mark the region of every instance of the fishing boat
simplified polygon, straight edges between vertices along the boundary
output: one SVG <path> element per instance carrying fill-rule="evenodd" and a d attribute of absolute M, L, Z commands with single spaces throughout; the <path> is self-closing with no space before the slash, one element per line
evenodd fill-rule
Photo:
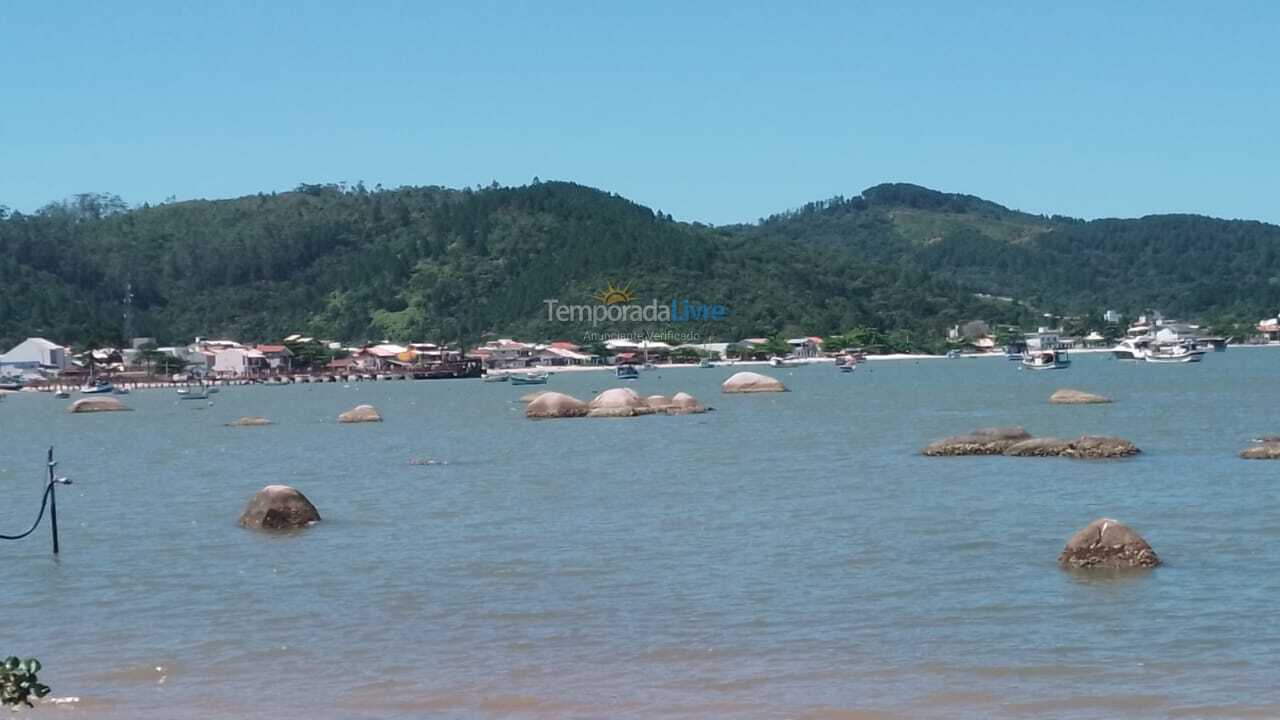
<path fill-rule="evenodd" d="M 1144 358 L 1147 362 L 1168 364 L 1200 362 L 1206 351 L 1195 347 L 1193 343 L 1180 343 L 1169 345 L 1159 345 L 1146 353 Z"/>
<path fill-rule="evenodd" d="M 549 378 L 549 374 L 544 371 L 533 371 L 525 373 L 513 373 L 509 375 L 510 381 L 512 385 L 539 385 L 546 384 Z"/>
<path fill-rule="evenodd" d="M 1065 350 L 1055 349 L 1039 349 L 1029 351 L 1023 355 L 1020 364 L 1021 369 L 1040 370 L 1067 369 L 1071 362 Z"/>
<path fill-rule="evenodd" d="M 715 367 L 714 366 L 709 358 L 702 358 L 698 363 L 698 367 L 703 369 Z"/>
<path fill-rule="evenodd" d="M 777 356 L 773 356 L 768 359 L 768 362 L 771 367 L 780 368 L 792 367 L 793 364 L 781 357 Z"/>
<path fill-rule="evenodd" d="M 19 391 L 24 387 L 25 382 L 20 376 L 0 376 L 0 390 L 7 391 Z"/>
<path fill-rule="evenodd" d="M 962 352 L 958 349 L 952 349 L 947 351 L 945 355 L 946 359 L 958 359 L 962 357 Z"/>
<path fill-rule="evenodd" d="M 622 380 L 631 380 L 638 379 L 639 373 L 636 367 L 630 364 L 623 364 L 617 366 L 615 370 L 617 379 Z"/>
<path fill-rule="evenodd" d="M 508 382 L 510 378 L 508 374 L 504 373 L 487 373 L 481 377 L 482 382 L 491 383 Z"/>

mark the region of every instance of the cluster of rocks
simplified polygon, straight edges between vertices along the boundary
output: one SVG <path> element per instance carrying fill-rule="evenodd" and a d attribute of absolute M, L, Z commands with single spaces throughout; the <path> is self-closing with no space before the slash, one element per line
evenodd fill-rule
<path fill-rule="evenodd" d="M 772 377 L 758 373 L 745 371 L 736 373 L 722 383 L 722 392 L 728 393 L 786 392 L 787 388 L 779 381 Z"/>
<path fill-rule="evenodd" d="M 643 397 L 630 388 L 614 388 L 602 392 L 589 402 L 584 402 L 566 394 L 555 392 L 544 392 L 527 395 L 526 417 L 533 419 L 587 417 L 631 417 L 661 413 L 670 415 L 703 413 L 708 410 L 691 395 L 681 392 L 670 397 L 662 395 Z"/>
<path fill-rule="evenodd" d="M 1094 568 L 1109 569 L 1153 568 L 1160 564 L 1160 560 L 1147 541 L 1131 528 L 1113 519 L 1101 518 L 1090 523 L 1071 537 L 1058 559 L 1060 564 L 1069 568 L 1090 569 Z"/>
<path fill-rule="evenodd" d="M 1059 389 L 1050 396 L 1050 403 L 1057 404 L 1101 404 L 1112 403 L 1111 399 L 1101 395 L 1073 389 Z"/>
<path fill-rule="evenodd" d="M 1240 452 L 1239 456 L 1244 459 L 1256 459 L 1267 460 L 1280 459 L 1280 436 L 1266 436 L 1253 439 L 1256 444 Z"/>
<path fill-rule="evenodd" d="M 955 436 L 933 442 L 920 451 L 925 456 L 950 456 L 1003 455 L 1013 457 L 1065 457 L 1085 459 L 1100 459 L 1126 457 L 1138 454 L 1140 450 L 1131 442 L 1121 438 L 1084 435 L 1072 440 L 1054 438 L 1034 437 L 1021 426 L 983 428 L 964 435 Z"/>

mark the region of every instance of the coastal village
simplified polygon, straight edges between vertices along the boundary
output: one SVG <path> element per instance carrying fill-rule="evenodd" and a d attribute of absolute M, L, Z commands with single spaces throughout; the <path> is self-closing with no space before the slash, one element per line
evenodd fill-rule
<path fill-rule="evenodd" d="M 153 338 L 134 338 L 128 348 L 93 348 L 76 353 L 69 347 L 41 337 L 29 338 L 0 355 L 0 389 L 54 389 L 92 384 L 97 378 L 110 378 L 118 385 L 184 384 L 194 382 L 276 383 L 395 379 L 467 378 L 508 371 L 539 369 L 560 370 L 627 365 L 693 364 L 712 362 L 806 362 L 890 356 L 875 347 L 850 347 L 843 337 L 744 338 L 736 342 L 673 344 L 656 340 L 615 338 L 588 346 L 566 340 L 534 341 L 500 337 L 468 348 L 427 342 L 382 342 L 352 346 L 293 333 L 275 342 L 251 344 L 231 339 L 197 338 L 183 346 L 158 346 Z M 1280 342 L 1280 316 L 1259 320 L 1254 337 L 1238 339 L 1207 336 L 1199 325 L 1166 319 L 1158 313 L 1140 316 L 1126 326 L 1117 312 L 1109 311 L 1104 318 L 1117 329 L 1105 335 L 1096 331 L 1074 336 L 1050 324 L 1028 333 L 1016 328 L 993 328 L 980 319 L 952 327 L 947 335 L 948 357 L 1015 355 L 1042 348 L 1063 351 L 1118 351 L 1136 337 L 1163 344 L 1190 343 L 1221 350 L 1229 341 L 1262 344 Z"/>

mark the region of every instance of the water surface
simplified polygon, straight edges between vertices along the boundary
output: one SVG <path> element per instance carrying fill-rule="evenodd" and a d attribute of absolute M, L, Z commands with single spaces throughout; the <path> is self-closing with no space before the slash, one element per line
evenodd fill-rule
<path fill-rule="evenodd" d="M 74 716 L 112 718 L 666 717 L 671 718 L 1243 717 L 1280 715 L 1280 600 L 1280 464 L 1239 460 L 1235 454 L 1256 434 L 1279 434 L 1280 353 L 1239 348 L 1190 366 L 1151 366 L 1080 355 L 1068 372 L 1024 372 L 1001 360 L 871 361 L 849 376 L 821 366 L 774 371 L 793 393 L 726 397 L 717 391 L 729 368 L 646 372 L 633 386 L 644 394 L 686 390 L 717 409 L 699 416 L 528 422 L 516 398 L 532 389 L 467 380 L 227 389 L 210 404 L 179 400 L 169 391 L 138 391 L 123 399 L 135 412 L 73 416 L 52 396 L 21 394 L 1 402 L 0 533 L 25 529 L 38 506 L 45 446 L 52 444 L 74 485 L 58 492 L 63 554 L 53 560 L 45 527 L 23 542 L 0 542 L 5 567 L 3 652 L 40 656 L 56 696 L 78 696 Z M 917 449 L 938 437 L 996 424 L 1020 424 L 1039 435 L 1118 434 L 1135 441 L 1145 454 L 1126 461 L 920 457 Z M 1152 572 L 1120 577 L 1063 572 L 1054 562 L 1067 536 L 1103 514 L 1124 520 L 1144 534 L 1167 564 Z M 271 482 L 295 485 L 316 503 L 325 522 L 300 534 L 277 537 L 240 529 L 236 517 L 254 491 Z M 604 372 L 556 375 L 549 387 L 586 398 L 616 383 Z M 1104 393 L 1118 401 L 1106 406 L 1049 406 L 1047 396 L 1063 385 Z M 336 414 L 364 401 L 377 405 L 387 422 L 343 427 Z M 223 428 L 241 415 L 266 415 L 277 423 L 267 428 Z"/>

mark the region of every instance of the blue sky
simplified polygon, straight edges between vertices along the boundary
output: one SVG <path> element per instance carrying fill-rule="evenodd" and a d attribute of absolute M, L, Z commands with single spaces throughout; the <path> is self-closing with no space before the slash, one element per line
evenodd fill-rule
<path fill-rule="evenodd" d="M 1280 81 L 1280 3 L 985 3 L 976 9 L 957 3 L 572 3 L 544 2 L 391 3 L 0 3 L 0 204 L 26 211 L 78 192 L 115 192 L 130 202 L 227 197 L 327 181 L 454 186 L 564 179 L 608 189 L 684 220 L 740 222 L 885 181 L 906 181 L 985 197 L 1027 211 L 1094 217 L 1188 212 L 1280 222 Z"/>

